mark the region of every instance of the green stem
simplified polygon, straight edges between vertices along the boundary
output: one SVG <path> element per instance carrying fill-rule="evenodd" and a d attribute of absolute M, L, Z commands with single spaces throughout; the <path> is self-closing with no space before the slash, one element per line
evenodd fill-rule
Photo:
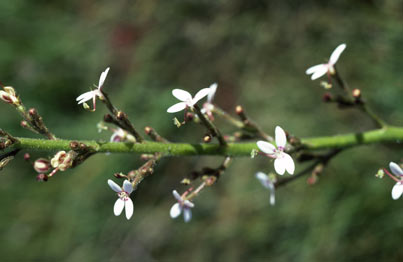
<path fill-rule="evenodd" d="M 126 153 L 151 154 L 160 152 L 165 156 L 180 156 L 203 155 L 246 156 L 250 156 L 252 151 L 257 149 L 256 142 L 246 143 L 230 143 L 224 147 L 218 144 L 204 144 L 172 143 L 146 142 L 141 144 L 135 143 L 98 142 L 93 140 L 91 141 L 78 141 L 94 148 L 98 152 Z M 344 148 L 377 143 L 399 143 L 403 142 L 403 127 L 395 127 L 387 126 L 387 127 L 364 132 L 341 135 L 321 137 L 306 138 L 300 139 L 303 147 L 310 150 Z M 56 150 L 70 150 L 70 143 L 73 140 L 48 140 L 16 137 L 20 141 L 9 148 L 18 149 L 26 149 L 47 151 Z"/>

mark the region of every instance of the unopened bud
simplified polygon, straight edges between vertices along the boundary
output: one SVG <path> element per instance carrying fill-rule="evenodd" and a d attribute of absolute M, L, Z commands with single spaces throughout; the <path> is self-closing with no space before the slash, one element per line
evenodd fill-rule
<path fill-rule="evenodd" d="M 322 98 L 323 101 L 326 102 L 331 102 L 333 100 L 333 96 L 329 93 L 325 93 Z"/>
<path fill-rule="evenodd" d="M 113 117 L 109 114 L 105 114 L 104 117 L 104 122 L 111 123 L 113 121 Z"/>
<path fill-rule="evenodd" d="M 359 98 L 361 97 L 361 90 L 359 89 L 353 89 L 352 92 L 353 97 L 358 99 Z"/>
<path fill-rule="evenodd" d="M 120 111 L 119 111 L 116 116 L 118 116 L 116 117 L 120 120 L 124 120 L 122 119 L 126 118 L 126 114 L 124 112 Z"/>
<path fill-rule="evenodd" d="M 23 120 L 24 121 L 21 121 L 20 125 L 22 126 L 20 127 L 27 128 L 28 128 L 28 124 L 27 121 Z"/>
<path fill-rule="evenodd" d="M 113 176 L 120 179 L 121 178 L 125 178 L 126 176 L 122 173 L 117 173 L 113 174 Z"/>
<path fill-rule="evenodd" d="M 236 105 L 235 111 L 237 115 L 243 114 L 244 112 L 243 107 L 239 105 L 237 107 Z"/>
<path fill-rule="evenodd" d="M 46 182 L 48 180 L 48 176 L 45 174 L 39 174 L 38 176 L 37 174 L 36 180 L 39 182 Z"/>
<path fill-rule="evenodd" d="M 37 115 L 37 112 L 35 108 L 30 108 L 32 109 L 29 109 L 28 113 L 30 114 L 28 115 L 35 116 Z"/>
<path fill-rule="evenodd" d="M 307 184 L 309 185 L 313 185 L 316 184 L 317 180 L 318 180 L 318 176 L 316 174 L 312 174 L 307 180 Z"/>
<path fill-rule="evenodd" d="M 91 111 L 90 106 L 86 103 L 85 102 L 82 104 L 84 109 L 86 110 Z"/>
<path fill-rule="evenodd" d="M 212 139 L 210 135 L 206 135 L 203 137 L 203 141 L 206 143 L 212 142 L 211 141 Z"/>
<path fill-rule="evenodd" d="M 6 92 L 1 90 L 0 93 L 0 99 L 9 104 L 18 104 L 18 100 L 19 101 L 17 97 Z"/>
<path fill-rule="evenodd" d="M 16 96 L 16 93 L 13 87 L 9 86 L 5 86 L 4 88 L 3 86 L 4 91 L 10 95 L 11 96 Z"/>
<path fill-rule="evenodd" d="M 24 155 L 24 159 L 25 161 L 29 161 L 30 159 L 30 154 L 29 153 L 25 153 Z"/>
<path fill-rule="evenodd" d="M 71 141 L 73 142 L 70 142 L 70 148 L 73 150 L 77 150 L 79 147 L 79 142 L 75 141 Z"/>
<path fill-rule="evenodd" d="M 152 132 L 152 128 L 148 126 L 146 126 L 145 129 L 144 128 L 146 134 L 148 135 Z"/>
<path fill-rule="evenodd" d="M 194 118 L 194 114 L 190 112 L 186 112 L 185 117 L 185 121 L 192 121 Z"/>
<path fill-rule="evenodd" d="M 47 159 L 41 158 L 35 161 L 33 166 L 36 172 L 41 173 L 45 173 L 49 171 L 51 166 L 50 163 L 51 162 Z"/>

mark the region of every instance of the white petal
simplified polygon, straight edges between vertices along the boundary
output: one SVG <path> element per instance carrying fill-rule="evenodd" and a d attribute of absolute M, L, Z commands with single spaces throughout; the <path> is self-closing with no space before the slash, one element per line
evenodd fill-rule
<path fill-rule="evenodd" d="M 393 171 L 391 172 L 397 176 L 403 176 L 403 171 L 398 164 L 394 163 L 395 162 L 390 162 L 389 166 L 391 171 Z"/>
<path fill-rule="evenodd" d="M 125 206 L 125 213 L 126 217 L 128 220 L 132 217 L 133 213 L 133 203 L 131 199 L 130 198 L 125 201 L 124 200 Z"/>
<path fill-rule="evenodd" d="M 275 170 L 277 173 L 277 174 L 282 175 L 285 173 L 286 167 L 286 161 L 285 163 L 284 158 L 280 157 L 281 158 L 276 158 L 274 162 L 274 166 Z"/>
<path fill-rule="evenodd" d="M 131 194 L 133 190 L 133 187 L 130 181 L 126 180 L 123 183 L 123 190 L 129 194 Z"/>
<path fill-rule="evenodd" d="M 184 220 L 186 223 L 190 221 L 192 217 L 192 212 L 190 208 L 185 208 L 184 211 L 184 215 L 183 213 L 184 217 Z"/>
<path fill-rule="evenodd" d="M 329 68 L 328 67 L 327 65 L 323 64 L 322 67 L 318 68 L 315 73 L 312 74 L 311 79 L 311 80 L 315 80 L 321 77 L 327 73 Z"/>
<path fill-rule="evenodd" d="M 125 201 L 121 200 L 123 199 L 118 198 L 115 203 L 114 206 L 114 212 L 115 216 L 119 216 L 122 212 L 125 204 Z"/>
<path fill-rule="evenodd" d="M 320 65 L 316 65 L 308 68 L 305 73 L 308 74 L 306 75 L 312 74 L 319 70 L 324 66 L 326 65 L 324 64 L 318 64 Z"/>
<path fill-rule="evenodd" d="M 275 146 L 270 143 L 263 141 L 258 141 L 257 144 L 258 148 L 263 152 L 267 154 L 274 154 L 275 149 L 276 150 Z"/>
<path fill-rule="evenodd" d="M 192 99 L 192 97 L 190 93 L 184 90 L 180 89 L 174 89 L 172 92 L 173 96 L 177 98 L 179 100 L 184 102 L 188 101 Z"/>
<path fill-rule="evenodd" d="M 275 139 L 277 147 L 282 147 L 284 148 L 287 142 L 286 135 L 284 131 L 280 126 L 276 126 L 275 131 Z"/>
<path fill-rule="evenodd" d="M 217 83 L 213 83 L 209 88 L 210 90 L 208 94 L 207 100 L 210 104 L 211 103 L 213 99 L 216 92 L 217 87 L 218 87 Z"/>
<path fill-rule="evenodd" d="M 170 210 L 170 214 L 171 218 L 175 218 L 179 216 L 181 213 L 182 209 L 179 203 L 175 203 L 171 208 Z"/>
<path fill-rule="evenodd" d="M 108 179 L 108 181 L 107 181 L 109 186 L 110 186 L 111 189 L 118 193 L 122 191 L 122 188 L 112 180 Z"/>
<path fill-rule="evenodd" d="M 294 162 L 292 158 L 289 154 L 285 153 L 281 154 L 283 155 L 283 160 L 285 164 L 286 171 L 290 174 L 293 175 L 295 170 L 295 166 Z"/>
<path fill-rule="evenodd" d="M 77 100 L 79 105 L 80 104 L 92 99 L 94 95 L 94 91 L 91 91 L 84 93 L 80 95 L 80 96 L 76 98 L 76 102 Z"/>
<path fill-rule="evenodd" d="M 191 208 L 195 207 L 194 206 L 194 204 L 188 200 L 185 200 L 184 202 L 184 206 Z"/>
<path fill-rule="evenodd" d="M 182 199 L 179 193 L 175 190 L 174 189 L 172 193 L 176 200 L 177 199 L 178 201 L 182 201 Z"/>
<path fill-rule="evenodd" d="M 270 191 L 270 205 L 273 205 L 274 207 L 275 203 L 275 191 L 274 186 Z"/>
<path fill-rule="evenodd" d="M 102 88 L 102 87 L 104 83 L 110 68 L 109 67 L 103 72 L 102 72 L 99 80 L 98 89 Z"/>
<path fill-rule="evenodd" d="M 334 65 L 338 60 L 341 54 L 344 50 L 346 48 L 346 44 L 342 43 L 344 44 L 339 45 L 333 52 L 330 57 L 329 62 L 329 64 Z"/>
<path fill-rule="evenodd" d="M 204 88 L 202 89 L 196 93 L 196 94 L 192 101 L 192 106 L 198 102 L 199 100 L 203 98 L 209 94 L 210 90 L 209 88 Z"/>
<path fill-rule="evenodd" d="M 270 184 L 269 186 L 270 182 L 268 176 L 262 172 L 259 172 L 255 174 L 256 177 L 261 183 L 264 187 L 270 189 Z"/>
<path fill-rule="evenodd" d="M 392 189 L 392 198 L 395 200 L 399 199 L 400 197 L 403 193 L 403 184 L 399 182 L 395 184 L 395 185 Z"/>
<path fill-rule="evenodd" d="M 186 102 L 182 102 L 175 104 L 167 109 L 167 112 L 170 113 L 175 113 L 181 111 L 186 108 L 187 104 Z"/>

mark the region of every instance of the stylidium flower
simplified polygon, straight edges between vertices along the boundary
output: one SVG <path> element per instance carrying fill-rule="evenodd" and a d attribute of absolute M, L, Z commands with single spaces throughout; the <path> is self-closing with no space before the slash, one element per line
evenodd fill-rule
<path fill-rule="evenodd" d="M 190 108 L 192 109 L 195 104 L 210 93 L 210 88 L 204 88 L 202 89 L 196 93 L 195 97 L 193 98 L 190 93 L 184 90 L 180 89 L 174 89 L 172 92 L 173 96 L 182 102 L 175 104 L 167 109 L 168 114 L 169 113 L 175 113 L 183 110 L 186 108 Z"/>
<path fill-rule="evenodd" d="M 119 216 L 122 212 L 124 208 L 126 217 L 128 220 L 132 217 L 133 213 L 133 203 L 131 199 L 130 200 L 130 195 L 133 191 L 133 187 L 131 183 L 127 180 L 126 179 L 123 183 L 123 187 L 121 187 L 113 181 L 109 179 L 108 184 L 111 188 L 113 190 L 117 193 L 118 197 L 114 205 L 114 212 L 115 216 Z"/>
<path fill-rule="evenodd" d="M 264 187 L 270 190 L 270 203 L 271 205 L 275 205 L 275 188 L 274 183 L 275 181 L 273 180 L 267 175 L 262 172 L 258 172 L 257 174 L 256 172 L 256 177 L 261 183 Z"/>
<path fill-rule="evenodd" d="M 77 100 L 79 105 L 87 101 L 92 99 L 93 101 L 93 111 L 95 111 L 96 107 L 96 98 L 99 97 L 103 97 L 103 95 L 101 91 L 110 68 L 108 67 L 105 71 L 101 73 L 101 75 L 99 79 L 99 83 L 98 84 L 97 89 L 87 92 L 82 94 L 76 98 L 76 102 Z"/>
<path fill-rule="evenodd" d="M 192 216 L 191 208 L 195 207 L 194 206 L 194 204 L 188 200 L 182 198 L 176 190 L 173 190 L 173 195 L 176 199 L 178 202 L 179 203 L 175 203 L 170 210 L 170 214 L 171 218 L 176 218 L 183 212 L 184 221 L 187 222 L 189 222 L 191 220 Z"/>
<path fill-rule="evenodd" d="M 335 70 L 334 66 L 338 60 L 341 54 L 344 50 L 346 48 L 346 44 L 343 43 L 336 48 L 331 55 L 328 63 L 316 65 L 311 67 L 306 70 L 306 74 L 308 75 L 312 74 L 311 79 L 315 80 L 321 77 L 327 73 L 331 74 L 331 75 L 335 74 Z"/>
<path fill-rule="evenodd" d="M 217 87 L 218 87 L 217 83 L 213 83 L 209 88 L 209 92 L 207 96 L 207 100 L 203 105 L 203 109 L 202 107 L 201 111 L 203 114 L 207 114 L 210 119 L 213 118 L 212 110 L 214 109 L 214 105 L 213 105 L 212 101 L 214 98 L 216 91 Z"/>
<path fill-rule="evenodd" d="M 392 193 L 392 198 L 395 200 L 399 199 L 403 193 L 403 171 L 399 165 L 393 162 L 389 162 L 389 167 L 392 172 L 396 177 L 392 176 L 386 169 L 385 171 L 391 178 L 397 182 L 392 189 L 391 195 Z"/>
<path fill-rule="evenodd" d="M 281 127 L 277 126 L 275 129 L 275 137 L 276 147 L 270 143 L 263 141 L 258 141 L 257 144 L 258 148 L 269 157 L 274 159 L 274 166 L 275 170 L 279 175 L 283 175 L 286 170 L 289 174 L 293 174 L 295 169 L 295 165 L 293 160 L 290 155 L 284 152 L 285 147 L 287 142 L 286 135 L 284 131 Z"/>
<path fill-rule="evenodd" d="M 11 87 L 9 86 L 5 86 L 7 87 L 3 87 L 4 91 L 2 90 L 0 90 L 0 99 L 7 103 L 15 105 L 17 105 L 20 103 L 19 99 L 18 99 L 14 89 Z"/>

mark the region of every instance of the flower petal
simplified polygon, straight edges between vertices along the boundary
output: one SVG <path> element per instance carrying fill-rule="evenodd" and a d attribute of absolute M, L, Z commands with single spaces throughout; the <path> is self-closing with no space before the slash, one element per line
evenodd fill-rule
<path fill-rule="evenodd" d="M 261 183 L 265 188 L 270 189 L 270 181 L 267 175 L 262 172 L 257 172 L 255 176 L 256 176 L 256 177 Z"/>
<path fill-rule="evenodd" d="M 131 199 L 129 197 L 125 202 L 124 200 L 125 206 L 125 214 L 128 221 L 132 216 L 133 214 L 133 203 Z"/>
<path fill-rule="evenodd" d="M 390 162 L 389 165 L 390 169 L 394 175 L 395 174 L 397 176 L 403 176 L 403 171 L 398 164 L 394 163 L 395 162 Z"/>
<path fill-rule="evenodd" d="M 327 65 L 323 64 L 321 68 L 320 66 L 316 71 L 316 72 L 312 74 L 311 79 L 311 80 L 315 80 L 321 77 L 327 73 L 329 69 Z"/>
<path fill-rule="evenodd" d="M 104 83 L 110 68 L 109 67 L 103 72 L 102 72 L 99 80 L 98 89 L 101 89 Z"/>
<path fill-rule="evenodd" d="M 111 189 L 118 193 L 122 191 L 122 188 L 112 180 L 108 179 L 108 181 L 107 181 L 109 186 L 110 186 Z"/>
<path fill-rule="evenodd" d="M 295 166 L 294 162 L 292 158 L 289 154 L 285 153 L 281 154 L 283 155 L 283 160 L 285 164 L 286 171 L 290 174 L 293 175 L 295 170 Z"/>
<path fill-rule="evenodd" d="M 184 210 L 183 217 L 184 215 L 184 220 L 186 223 L 190 221 L 192 217 L 192 212 L 190 208 L 185 208 Z"/>
<path fill-rule="evenodd" d="M 176 104 L 175 104 L 167 109 L 167 112 L 170 113 L 175 113 L 181 111 L 186 108 L 187 104 L 186 102 L 180 102 Z"/>
<path fill-rule="evenodd" d="M 90 91 L 85 93 L 84 93 L 77 97 L 76 100 L 77 102 L 78 100 L 78 104 L 80 104 L 92 99 L 94 95 L 94 91 Z"/>
<path fill-rule="evenodd" d="M 175 203 L 171 208 L 170 210 L 170 214 L 171 218 L 175 218 L 179 216 L 181 214 L 182 210 L 182 209 L 179 203 Z"/>
<path fill-rule="evenodd" d="M 192 98 L 191 94 L 188 92 L 184 90 L 180 89 L 174 89 L 172 92 L 173 96 L 177 98 L 179 100 L 183 102 L 190 101 Z"/>
<path fill-rule="evenodd" d="M 277 174 L 282 175 L 285 173 L 286 167 L 286 163 L 283 157 L 278 157 L 280 158 L 276 158 L 274 162 L 274 167 Z"/>
<path fill-rule="evenodd" d="M 263 152 L 267 154 L 274 154 L 274 153 L 276 149 L 276 147 L 270 143 L 263 141 L 258 141 L 257 144 L 258 148 Z"/>
<path fill-rule="evenodd" d="M 125 205 L 125 201 L 119 198 L 118 198 L 115 203 L 114 206 L 114 212 L 115 216 L 119 216 L 122 212 Z"/>
<path fill-rule="evenodd" d="M 133 190 L 133 187 L 131 182 L 127 180 L 126 179 L 123 183 L 123 190 L 129 194 L 131 194 Z"/>
<path fill-rule="evenodd" d="M 396 183 L 392 189 L 392 198 L 395 200 L 399 199 L 400 197 L 403 193 L 403 184 L 401 182 L 397 182 L 399 183 Z"/>
<path fill-rule="evenodd" d="M 185 200 L 184 202 L 184 206 L 191 208 L 193 208 L 195 206 L 194 203 L 190 202 L 189 200 Z"/>
<path fill-rule="evenodd" d="M 271 187 L 270 194 L 270 205 L 274 206 L 275 204 L 275 190 L 274 185 L 272 189 Z"/>
<path fill-rule="evenodd" d="M 196 93 L 196 94 L 192 101 L 192 106 L 198 102 L 200 100 L 209 94 L 210 90 L 210 88 L 204 88 L 202 89 Z"/>
<path fill-rule="evenodd" d="M 346 44 L 342 43 L 344 44 L 340 44 L 332 53 L 330 57 L 329 62 L 330 65 L 334 65 L 338 60 L 341 54 L 345 49 L 346 48 Z"/>
<path fill-rule="evenodd" d="M 319 70 L 324 66 L 326 65 L 324 64 L 318 64 L 320 65 L 316 65 L 308 68 L 308 69 L 304 72 L 308 75 L 312 74 Z"/>
<path fill-rule="evenodd" d="M 178 201 L 182 201 L 182 198 L 179 193 L 175 190 L 174 189 L 172 193 L 176 200 L 177 199 Z"/>
<path fill-rule="evenodd" d="M 275 139 L 277 147 L 281 147 L 284 148 L 287 142 L 286 135 L 284 131 L 280 126 L 276 126 L 275 131 Z"/>
<path fill-rule="evenodd" d="M 213 83 L 209 88 L 210 90 L 208 94 L 207 100 L 210 104 L 211 103 L 213 99 L 216 92 L 217 87 L 218 87 L 217 83 Z"/>

